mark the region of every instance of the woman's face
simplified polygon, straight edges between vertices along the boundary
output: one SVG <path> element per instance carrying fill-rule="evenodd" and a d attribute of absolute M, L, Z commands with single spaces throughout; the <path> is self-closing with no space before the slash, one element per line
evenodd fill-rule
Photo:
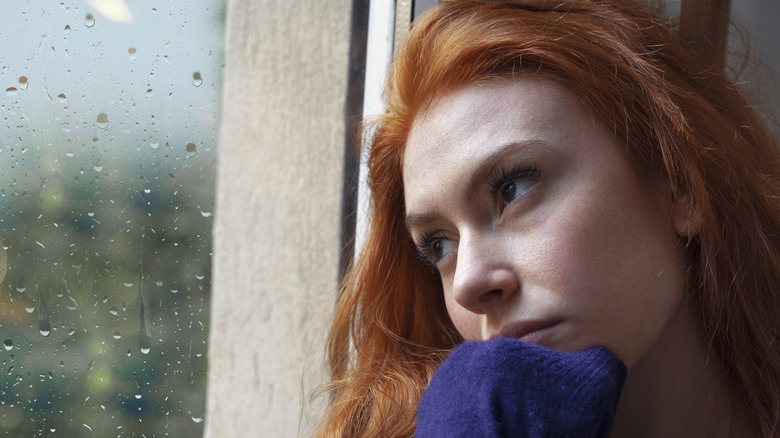
<path fill-rule="evenodd" d="M 682 311 L 685 288 L 683 259 L 678 233 L 685 232 L 687 208 L 673 201 L 666 185 L 651 186 L 636 174 L 610 130 L 590 114 L 573 92 L 551 79 L 529 76 L 470 85 L 449 94 L 415 120 L 405 151 L 403 169 L 407 226 L 422 255 L 434 264 L 441 276 L 447 309 L 455 326 L 465 339 L 487 339 L 498 336 L 510 336 L 562 350 L 574 351 L 598 345 L 606 346 L 631 367 L 664 337 L 674 336 L 681 319 L 690 319 L 689 312 Z"/>

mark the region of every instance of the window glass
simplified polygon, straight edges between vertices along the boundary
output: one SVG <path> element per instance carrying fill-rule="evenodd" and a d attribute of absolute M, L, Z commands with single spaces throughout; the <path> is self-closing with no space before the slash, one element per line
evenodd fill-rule
<path fill-rule="evenodd" d="M 201 436 L 204 422 L 210 279 L 211 229 L 213 224 L 217 121 L 222 68 L 224 5 L 220 0 L 160 1 L 91 0 L 58 2 L 4 1 L 0 22 L 0 226 L 0 433 L 9 436 L 176 436 Z"/>

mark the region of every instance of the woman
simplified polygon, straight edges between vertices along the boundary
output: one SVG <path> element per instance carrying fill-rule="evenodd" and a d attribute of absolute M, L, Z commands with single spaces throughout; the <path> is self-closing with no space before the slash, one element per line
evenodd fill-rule
<path fill-rule="evenodd" d="M 388 112 L 378 121 L 369 159 L 373 214 L 367 243 L 344 283 L 329 343 L 332 400 L 321 430 L 323 436 L 411 436 L 419 419 L 421 437 L 450 424 L 463 412 L 495 413 L 495 406 L 541 407 L 543 424 L 529 424 L 528 435 L 558 433 L 555 413 L 563 404 L 569 413 L 601 407 L 591 435 L 632 436 L 780 436 L 780 224 L 780 172 L 776 142 L 734 84 L 686 49 L 665 22 L 629 0 L 507 3 L 444 2 L 418 20 L 394 63 L 387 91 Z M 573 392 L 599 395 L 598 401 L 569 400 L 570 387 L 553 398 L 538 370 L 558 370 L 563 364 L 583 365 L 597 380 Z M 468 376 L 483 380 L 488 375 L 492 400 L 470 397 Z M 464 420 L 464 427 L 489 425 L 509 437 L 514 423 L 481 421 L 479 416 Z"/>

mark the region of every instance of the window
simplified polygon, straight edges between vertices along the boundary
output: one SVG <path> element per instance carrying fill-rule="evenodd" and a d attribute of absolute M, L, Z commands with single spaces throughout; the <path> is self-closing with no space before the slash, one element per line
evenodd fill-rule
<path fill-rule="evenodd" d="M 4 41 L 0 67 L 0 237 L 0 343 L 0 432 L 16 436 L 200 436 L 204 427 L 211 246 L 216 166 L 216 138 L 222 66 L 224 3 L 216 0 L 177 2 L 90 0 L 83 2 L 6 2 L 0 20 L 0 37 Z"/>

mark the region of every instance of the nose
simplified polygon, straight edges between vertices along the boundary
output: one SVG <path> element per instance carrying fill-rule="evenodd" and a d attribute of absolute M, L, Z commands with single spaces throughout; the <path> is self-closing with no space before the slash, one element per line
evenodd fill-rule
<path fill-rule="evenodd" d="M 467 237 L 462 236 L 458 246 L 456 270 L 453 278 L 452 289 L 453 298 L 460 306 L 474 313 L 490 315 L 499 312 L 520 290 L 520 280 L 509 255 L 499 242 L 486 236 L 479 235 Z"/>

